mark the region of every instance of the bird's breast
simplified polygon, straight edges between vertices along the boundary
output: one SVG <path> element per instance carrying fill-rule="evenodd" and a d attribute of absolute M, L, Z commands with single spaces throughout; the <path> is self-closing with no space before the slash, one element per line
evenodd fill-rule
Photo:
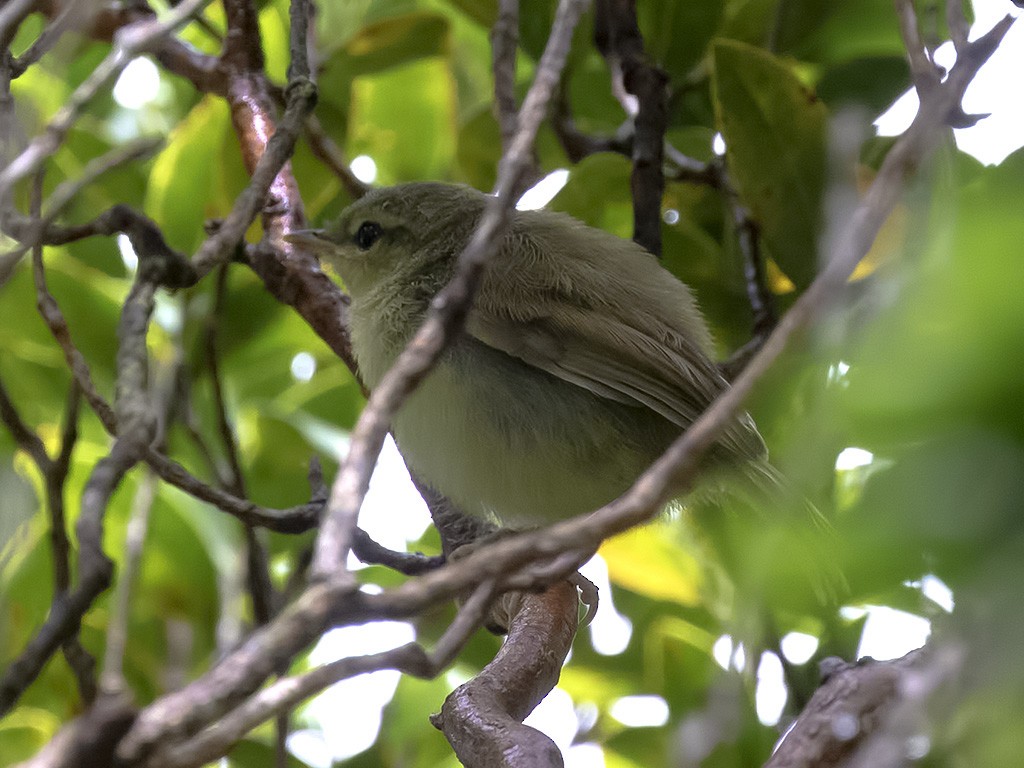
<path fill-rule="evenodd" d="M 469 337 L 461 337 L 444 355 L 441 361 L 398 413 L 392 425 L 400 448 L 415 474 L 472 514 L 493 515 L 506 525 L 537 524 L 588 512 L 618 497 L 679 432 L 677 428 L 649 410 L 606 400 L 586 390 L 556 378 Z"/>

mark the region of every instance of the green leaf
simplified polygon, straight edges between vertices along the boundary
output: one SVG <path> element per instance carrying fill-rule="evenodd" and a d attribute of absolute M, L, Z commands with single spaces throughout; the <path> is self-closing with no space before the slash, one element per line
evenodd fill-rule
<path fill-rule="evenodd" d="M 701 575 L 699 565 L 690 553 L 673 544 L 665 534 L 665 526 L 649 525 L 605 541 L 600 550 L 608 565 L 610 579 L 613 583 L 654 599 L 672 601 L 685 606 L 693 606 L 699 603 L 701 583 Z"/>
<path fill-rule="evenodd" d="M 573 118 L 579 130 L 585 133 L 598 134 L 610 134 L 617 130 L 626 118 L 621 106 L 614 94 L 611 76 L 606 61 L 595 52 L 580 61 L 574 68 L 566 83 Z"/>
<path fill-rule="evenodd" d="M 491 45 L 489 35 L 489 28 L 484 28 L 457 12 L 452 12 L 449 17 L 448 54 L 458 93 L 459 119 L 463 123 L 475 116 L 481 108 L 490 109 L 493 98 L 493 81 L 490 69 L 480 66 L 480 62 L 489 60 L 491 53 Z"/>
<path fill-rule="evenodd" d="M 519 18 L 519 43 L 521 48 L 532 58 L 536 61 L 540 59 L 549 36 L 553 19 L 555 14 L 556 4 L 555 0 L 525 0 L 520 3 Z"/>
<path fill-rule="evenodd" d="M 0 764 L 6 765 L 10 762 L 14 763 L 29 759 L 45 746 L 48 741 L 60 730 L 61 722 L 51 710 L 35 707 L 23 706 L 8 714 L 0 721 L 0 742 L 3 746 L 3 751 L 0 755 Z"/>
<path fill-rule="evenodd" d="M 229 768 L 278 768 L 282 764 L 276 759 L 276 746 L 258 741 L 251 737 L 237 743 L 231 750 L 223 763 Z M 288 753 L 283 768 L 307 768 L 307 763 Z"/>
<path fill-rule="evenodd" d="M 804 36 L 800 44 L 792 48 L 793 54 L 804 60 L 836 63 L 860 58 L 894 56 L 903 57 L 906 53 L 895 12 L 891 0 L 858 0 L 858 2 L 825 2 L 828 11 L 821 15 L 820 22 Z M 939 9 L 941 5 L 932 0 L 914 0 L 925 44 L 936 45 L 949 37 L 944 15 Z M 971 2 L 964 3 L 968 21 L 974 20 Z M 822 2 L 822 0 L 805 0 L 805 2 Z"/>
<path fill-rule="evenodd" d="M 638 24 L 643 38 L 645 52 L 661 67 L 667 72 L 673 82 L 683 82 L 690 71 L 703 57 L 708 44 L 717 29 L 723 10 L 723 0 L 692 0 L 688 3 L 675 0 L 653 0 L 638 4 L 637 9 Z"/>
<path fill-rule="evenodd" d="M 485 106 L 480 109 L 475 117 L 467 121 L 459 132 L 457 154 L 460 180 L 480 190 L 490 190 L 496 181 L 497 166 L 501 156 L 501 137 L 498 125 L 490 108 Z"/>
<path fill-rule="evenodd" d="M 448 21 L 442 16 L 433 13 L 417 12 L 389 18 L 365 27 L 346 44 L 344 51 L 346 59 L 343 65 L 351 76 L 380 72 L 419 59 L 444 55 L 448 49 Z"/>
<path fill-rule="evenodd" d="M 145 213 L 158 222 L 171 246 L 190 253 L 204 238 L 203 221 L 215 211 L 209 209 L 210 199 L 215 189 L 225 153 L 223 146 L 229 123 L 228 107 L 221 99 L 207 98 L 196 105 L 173 133 L 167 145 L 156 159 L 151 172 L 144 207 Z M 237 155 L 237 148 L 233 146 L 229 150 Z"/>
<path fill-rule="evenodd" d="M 449 0 L 450 5 L 458 9 L 478 24 L 489 29 L 493 26 L 498 14 L 498 4 L 497 0 Z"/>
<path fill-rule="evenodd" d="M 632 167 L 629 159 L 613 153 L 590 155 L 572 169 L 567 183 L 549 205 L 551 209 L 567 213 L 589 225 L 629 239 L 632 235 L 632 224 L 633 218 L 629 182 Z"/>
<path fill-rule="evenodd" d="M 117 331 L 121 305 L 128 288 L 128 281 L 108 277 L 84 262 L 70 257 L 61 249 L 56 249 L 46 257 L 47 278 L 50 291 L 65 315 L 73 341 L 89 363 L 94 379 L 102 392 L 113 382 Z M 112 250 L 116 247 L 110 239 L 98 245 Z M 65 386 L 63 375 L 55 384 L 58 391 Z M 49 384 L 44 391 L 54 392 L 54 384 Z M 49 330 L 43 330 L 43 338 L 49 336 Z M 33 321 L 26 326 L 36 325 Z"/>
<path fill-rule="evenodd" d="M 858 106 L 872 113 L 881 113 L 910 86 L 910 71 L 905 55 L 854 60 L 837 64 L 827 68 L 817 83 L 816 91 L 820 98 L 834 110 L 840 106 Z"/>
<path fill-rule="evenodd" d="M 261 43 L 264 55 L 266 72 L 273 81 L 284 82 L 287 76 L 287 68 L 290 61 L 288 8 L 286 3 L 277 2 L 269 3 L 260 10 L 259 19 L 261 38 Z"/>
<path fill-rule="evenodd" d="M 372 75 L 357 78 L 353 83 L 349 143 L 349 155 L 367 154 L 377 162 L 379 183 L 388 184 L 401 180 L 440 179 L 449 177 L 451 161 L 455 154 L 456 101 L 452 74 L 447 61 L 438 57 L 421 60 Z"/>
<path fill-rule="evenodd" d="M 364 28 L 387 19 L 416 11 L 418 3 L 414 0 L 349 0 L 341 3 L 324 3 L 318 7 L 317 21 L 318 39 L 323 46 L 327 55 L 344 46 Z"/>
<path fill-rule="evenodd" d="M 734 41 L 719 40 L 714 46 L 714 92 L 718 122 L 726 143 L 730 172 L 746 205 L 760 226 L 771 255 L 796 286 L 804 287 L 814 278 L 817 261 L 817 246 L 825 168 L 826 108 L 801 83 L 786 64 L 765 51 Z"/>

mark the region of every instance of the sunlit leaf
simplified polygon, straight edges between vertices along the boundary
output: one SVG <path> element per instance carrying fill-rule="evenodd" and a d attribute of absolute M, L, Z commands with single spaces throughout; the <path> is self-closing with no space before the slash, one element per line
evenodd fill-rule
<path fill-rule="evenodd" d="M 444 178 L 455 151 L 454 131 L 456 106 L 453 81 L 450 69 L 444 59 L 426 59 L 375 75 L 357 78 L 352 85 L 352 118 L 349 145 L 351 155 L 366 154 L 375 159 L 379 172 L 379 182 L 387 183 L 403 179 L 407 180 Z"/>
<path fill-rule="evenodd" d="M 161 223 L 164 235 L 172 246 L 189 252 L 204 238 L 203 224 L 205 219 L 214 213 L 209 208 L 209 199 L 221 167 L 222 145 L 229 126 L 228 110 L 223 101 L 210 98 L 199 103 L 173 133 L 165 148 L 157 158 L 152 168 L 145 204 L 145 213 Z"/>
<path fill-rule="evenodd" d="M 609 573 L 612 582 L 655 599 L 671 600 L 689 606 L 697 604 L 700 596 L 700 570 L 695 560 L 670 542 L 657 525 L 652 525 L 606 540 L 599 551 L 608 563 Z"/>

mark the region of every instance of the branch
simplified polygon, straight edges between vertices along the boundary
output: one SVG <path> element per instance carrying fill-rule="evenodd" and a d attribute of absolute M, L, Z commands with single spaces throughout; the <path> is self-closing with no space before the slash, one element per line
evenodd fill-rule
<path fill-rule="evenodd" d="M 72 2 L 65 6 L 22 55 L 13 61 L 12 72 L 14 78 L 18 77 L 39 60 L 53 47 L 68 28 L 70 22 L 75 21 L 81 10 Z M 0 30 L 0 40 L 5 36 Z"/>
<path fill-rule="evenodd" d="M 737 243 L 743 258 L 744 275 L 746 291 L 753 318 L 751 339 L 731 355 L 729 359 L 718 365 L 724 376 L 731 381 L 760 349 L 779 321 L 775 297 L 768 285 L 764 256 L 760 248 L 759 227 L 728 180 L 724 168 L 720 168 L 721 188 L 732 216 L 737 235 Z"/>
<path fill-rule="evenodd" d="M 31 13 L 35 0 L 15 0 L 0 8 L 0 47 L 7 48 L 13 35 L 12 31 L 20 24 L 24 17 Z"/>
<path fill-rule="evenodd" d="M 66 595 L 56 598 L 46 621 L 21 654 L 9 667 L 0 683 L 0 715 L 9 711 L 25 688 L 35 679 L 44 664 L 59 646 L 77 633 L 82 617 L 98 595 L 110 585 L 114 565 L 102 549 L 103 518 L 111 496 L 125 474 L 141 457 L 152 435 L 152 425 L 145 395 L 147 368 L 146 330 L 153 310 L 156 287 L 167 275 L 162 263 L 154 259 L 140 264 L 137 278 L 123 306 L 118 332 L 120 342 L 117 355 L 117 400 L 116 405 L 118 436 L 109 454 L 99 461 L 93 469 L 83 491 L 80 514 L 76 527 L 79 544 L 78 585 Z M 33 260 L 40 261 L 38 245 Z M 37 194 L 42 185 L 40 178 L 36 186 Z"/>
<path fill-rule="evenodd" d="M 485 546 L 463 559 L 377 595 L 366 595 L 344 580 L 330 578 L 312 586 L 273 622 L 252 635 L 247 642 L 199 680 L 145 708 L 118 750 L 122 759 L 139 759 L 158 746 L 188 738 L 245 701 L 273 672 L 277 663 L 308 644 L 329 626 L 378 618 L 398 618 L 412 615 L 437 602 L 492 580 L 498 590 L 524 583 L 538 568 L 514 575 L 526 565 L 570 567 L 574 558 L 565 556 L 650 517 L 675 490 L 685 487 L 695 470 L 698 455 L 710 445 L 750 388 L 790 339 L 845 284 L 846 276 L 867 249 L 899 194 L 900 184 L 925 157 L 938 127 L 978 67 L 1013 22 L 1007 18 L 983 39 L 987 48 L 962 59 L 972 65 L 955 68 L 937 100 L 923 99 L 922 110 L 910 131 L 897 142 L 851 221 L 845 237 L 833 260 L 806 294 L 812 297 L 786 316 L 758 357 L 738 381 L 746 388 L 733 397 L 725 395 L 620 499 L 590 515 L 505 539 L 497 544 Z"/>
<path fill-rule="evenodd" d="M 37 466 L 44 474 L 51 461 L 39 436 L 24 423 L 0 378 L 0 419 L 11 434 L 19 448 L 29 455 Z"/>
<path fill-rule="evenodd" d="M 204 355 L 213 393 L 213 400 L 218 432 L 228 464 L 230 475 L 222 481 L 223 489 L 240 499 L 245 499 L 247 495 L 243 473 L 222 383 L 217 348 L 217 331 L 226 298 L 228 270 L 229 265 L 223 264 L 217 271 L 214 293 L 214 305 L 206 320 L 206 326 L 203 342 Z M 252 524 L 244 523 L 247 554 L 247 584 L 252 601 L 254 616 L 258 624 L 265 624 L 273 615 L 276 596 L 270 577 L 265 547 Z"/>
<path fill-rule="evenodd" d="M 317 526 L 324 503 L 316 500 L 288 509 L 266 508 L 204 483 L 189 473 L 186 469 L 151 446 L 146 446 L 145 460 L 164 481 L 203 501 L 250 524 L 285 533 L 301 533 Z M 112 408 L 95 386 L 88 363 L 73 342 L 65 317 L 47 286 L 41 250 L 33 254 L 33 268 L 39 311 L 50 331 L 61 348 L 77 385 L 109 434 L 116 434 L 117 422 Z M 167 247 L 155 225 L 148 219 L 125 206 L 115 206 L 88 225 L 89 231 L 104 232 L 126 231 L 141 260 L 153 253 L 169 260 L 176 285 L 188 284 L 196 278 L 188 262 Z M 337 288 L 326 300 L 337 297 Z"/>
<path fill-rule="evenodd" d="M 979 53 L 951 77 L 939 100 L 927 102 L 909 132 L 897 142 L 864 200 L 852 218 L 841 250 L 786 317 L 731 391 L 724 394 L 624 496 L 592 514 L 506 539 L 500 545 L 484 546 L 464 559 L 374 597 L 355 592 L 355 585 L 344 579 L 326 580 L 309 588 L 294 610 L 306 612 L 298 627 L 291 611 L 250 641 L 253 645 L 268 642 L 302 646 L 328 623 L 342 623 L 373 604 L 390 616 L 400 616 L 429 600 L 456 594 L 483 579 L 494 578 L 505 587 L 529 583 L 531 570 L 513 578 L 510 574 L 530 563 L 554 562 L 567 570 L 575 561 L 586 557 L 586 550 L 604 538 L 646 521 L 674 494 L 692 484 L 700 455 L 709 448 L 754 384 L 797 331 L 806 324 L 825 299 L 838 291 L 868 248 L 898 196 L 903 181 L 924 158 L 944 115 L 959 99 L 967 83 L 1013 21 L 1008 19 L 979 42 Z M 221 665 L 199 689 L 180 691 L 180 700 L 165 700 L 142 715 L 125 744 L 124 756 L 140 755 L 167 735 L 193 732 L 206 717 L 213 717 L 244 691 L 247 695 L 266 675 L 264 657 L 239 651 L 231 664 Z M 334 540 L 339 553 L 345 551 L 344 541 Z M 194 710 L 197 700 L 205 703 L 203 712 Z M 325 561 L 329 569 L 343 557 Z M 285 618 L 296 634 L 285 632 Z"/>
<path fill-rule="evenodd" d="M 0 715 L 8 710 L 36 676 L 57 647 L 76 637 L 82 617 L 98 595 L 110 585 L 114 566 L 103 550 L 103 517 L 112 494 L 128 470 L 143 458 L 151 443 L 155 428 L 148 397 L 148 354 L 146 336 L 158 286 L 179 287 L 192 279 L 189 265 L 181 255 L 168 248 L 157 229 L 142 216 L 130 221 L 127 232 L 140 257 L 138 272 L 123 305 L 118 328 L 115 407 L 112 411 L 93 389 L 92 393 L 104 408 L 103 414 L 112 424 L 117 438 L 109 454 L 95 465 L 85 486 L 76 528 L 79 542 L 78 583 L 70 592 L 57 594 L 46 622 L 0 681 Z M 40 308 L 52 329 L 56 328 L 74 369 L 91 386 L 87 365 L 70 342 L 65 320 L 46 286 L 42 263 L 42 247 L 37 243 L 33 249 L 33 263 Z M 42 173 L 37 173 L 33 190 L 32 212 L 38 215 L 42 194 Z M 65 445 L 56 464 L 62 484 L 71 450 Z M 119 668 L 119 658 L 115 656 L 110 663 Z M 74 428 L 67 428 L 64 435 L 72 434 Z"/>
<path fill-rule="evenodd" d="M 70 570 L 70 544 L 67 535 L 63 496 L 72 450 L 77 439 L 78 389 L 73 383 L 69 395 L 59 453 L 56 458 L 50 458 L 36 432 L 30 429 L 21 418 L 0 379 L 0 419 L 8 428 L 19 447 L 31 457 L 45 482 L 46 504 L 50 519 L 49 534 L 54 573 L 54 602 L 64 602 L 71 587 Z M 96 685 L 94 677 L 95 660 L 82 646 L 76 635 L 63 640 L 62 647 L 64 656 L 75 675 L 82 701 L 87 704 L 92 702 L 96 694 Z"/>
<path fill-rule="evenodd" d="M 634 240 L 656 256 L 661 256 L 661 204 L 664 191 L 663 160 L 663 146 L 667 123 L 667 95 L 668 77 L 664 71 L 649 62 L 644 52 L 643 39 L 638 26 L 634 0 L 597 0 L 595 19 L 595 43 L 608 62 L 614 79 L 621 79 L 624 90 L 638 99 L 635 114 L 632 148 L 633 169 L 631 179 L 634 214 Z"/>
<path fill-rule="evenodd" d="M 633 127 L 630 122 L 620 128 L 614 136 L 592 136 L 579 130 L 572 115 L 566 86 L 563 82 L 556 97 L 551 122 L 555 134 L 571 162 L 578 163 L 588 156 L 602 152 L 612 152 L 631 157 L 633 149 Z"/>
<path fill-rule="evenodd" d="M 518 106 L 515 94 L 515 76 L 519 23 L 519 0 L 499 0 L 497 17 L 490 32 L 490 38 L 492 49 L 492 68 L 494 80 L 494 106 L 502 140 L 502 152 L 507 152 L 515 136 L 518 125 Z"/>
<path fill-rule="evenodd" d="M 154 153 L 162 144 L 162 139 L 146 138 L 125 144 L 89 161 L 78 178 L 60 183 L 48 197 L 46 211 L 41 217 L 29 218 L 20 216 L 11 208 L 0 208 L 0 225 L 5 233 L 23 242 L 22 246 L 4 254 L 0 260 L 0 286 L 6 281 L 21 258 L 35 243 L 55 245 L 69 242 L 96 234 L 111 234 L 129 228 L 133 219 L 141 219 L 156 227 L 151 221 L 124 205 L 116 205 L 89 224 L 66 228 L 59 228 L 52 226 L 67 205 L 76 198 L 83 189 L 104 174 L 124 164 L 145 158 Z"/>
<path fill-rule="evenodd" d="M 116 745 L 131 725 L 136 715 L 136 711 L 126 696 L 112 695 L 102 697 L 81 716 L 62 729 L 31 759 L 23 763 L 18 764 L 18 768 L 105 768 L 111 764 L 110 760 Z"/>
<path fill-rule="evenodd" d="M 105 695 L 113 693 L 127 693 L 128 689 L 123 673 L 123 661 L 127 645 L 132 588 L 140 569 L 142 553 L 148 529 L 149 519 L 157 488 L 157 477 L 150 471 L 146 471 L 136 491 L 126 529 L 125 548 L 121 572 L 116 586 L 114 604 L 107 630 L 104 663 L 99 686 Z"/>
<path fill-rule="evenodd" d="M 440 713 L 431 718 L 432 723 L 443 732 L 464 765 L 521 768 L 528 766 L 562 766 L 561 754 L 549 738 L 535 729 L 522 725 L 522 721 L 557 683 L 562 664 L 571 646 L 577 627 L 578 598 L 575 587 L 562 581 L 541 594 L 509 593 L 504 599 L 522 602 L 508 611 L 514 616 L 507 639 L 493 661 L 475 678 L 456 689 L 446 698 Z"/>
<path fill-rule="evenodd" d="M 276 714 L 288 710 L 340 680 L 373 671 L 392 669 L 421 678 L 432 678 L 448 666 L 483 621 L 494 595 L 494 581 L 478 585 L 431 652 L 412 642 L 389 651 L 361 656 L 342 658 L 298 676 L 281 679 L 261 691 L 198 735 L 180 745 L 155 753 L 145 764 L 145 768 L 189 768 L 218 758 L 247 733 Z"/>
<path fill-rule="evenodd" d="M 188 44 L 167 36 L 155 43 L 151 52 L 166 70 L 187 80 L 200 92 L 223 95 L 226 81 L 218 58 L 200 52 Z M 120 29 L 138 22 L 149 22 L 157 17 L 152 9 L 142 2 L 93 4 L 88 19 L 88 26 L 78 32 L 104 42 L 112 42 Z M 55 20 L 69 4 L 69 0 L 36 0 L 38 11 Z M 196 15 L 196 22 L 203 26 L 203 17 Z M 72 8 L 80 0 L 73 0 L 70 4 Z"/>
<path fill-rule="evenodd" d="M 937 664 L 922 648 L 896 660 L 879 662 L 869 658 L 850 665 L 835 659 L 826 659 L 830 668 L 827 675 L 764 768 L 835 768 L 852 765 L 901 766 L 905 757 L 905 733 L 899 740 L 898 760 L 866 763 L 862 759 L 876 749 L 873 745 L 886 730 L 901 699 L 906 699 L 918 715 L 922 714 L 927 696 L 933 691 L 938 678 L 923 686 L 919 681 L 926 677 L 949 677 L 949 654 L 938 654 L 942 664 Z"/>
<path fill-rule="evenodd" d="M 250 183 L 236 199 L 230 213 L 220 224 L 216 232 L 205 240 L 191 262 L 201 278 L 219 264 L 225 262 L 242 239 L 247 228 L 266 204 L 266 195 L 293 151 L 296 138 L 315 99 L 315 87 L 307 80 L 290 84 L 288 90 L 288 104 L 284 116 L 267 142 L 265 151 L 260 157 L 253 170 Z"/>
<path fill-rule="evenodd" d="M 515 78 L 519 23 L 519 0 L 500 0 L 497 17 L 490 33 L 492 49 L 492 67 L 494 83 L 494 111 L 500 130 L 503 155 L 508 153 L 515 138 L 519 122 L 518 106 L 515 94 Z M 510 196 L 516 200 L 527 189 L 537 182 L 541 176 L 535 149 L 531 148 L 528 163 L 519 180 L 510 188 Z"/>
<path fill-rule="evenodd" d="M 362 529 L 356 527 L 353 538 L 352 550 L 362 563 L 383 565 L 406 575 L 415 575 L 439 568 L 445 563 L 445 558 L 441 556 L 427 556 L 420 553 L 399 552 L 387 549 L 375 541 Z"/>

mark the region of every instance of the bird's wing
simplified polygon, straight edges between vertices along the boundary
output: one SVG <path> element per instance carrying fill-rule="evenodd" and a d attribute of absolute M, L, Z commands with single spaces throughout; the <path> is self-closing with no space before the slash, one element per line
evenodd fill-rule
<path fill-rule="evenodd" d="M 640 331 L 592 311 L 563 307 L 551 314 L 521 321 L 478 310 L 471 311 L 466 330 L 478 340 L 538 368 L 608 399 L 647 407 L 684 428 L 692 422 L 721 389 L 714 381 L 693 371 L 673 350 L 654 350 L 655 342 Z M 657 357 L 667 358 L 661 366 L 657 364 Z"/>
<path fill-rule="evenodd" d="M 543 262 L 543 242 L 534 244 L 534 261 L 528 264 L 506 262 L 485 277 L 467 321 L 466 331 L 479 341 L 604 398 L 648 408 L 686 429 L 728 385 L 701 347 L 703 324 L 688 334 L 681 306 L 692 306 L 692 298 L 683 284 L 677 284 L 679 306 L 671 309 L 669 317 L 658 317 L 672 305 L 671 296 L 666 300 L 663 282 L 658 287 L 662 294 L 652 307 L 623 306 L 612 299 L 597 306 L 579 299 L 578 287 L 594 278 L 585 273 L 595 267 L 582 259 L 567 267 L 559 260 L 557 272 Z M 765 449 L 749 418 L 741 418 L 727 432 L 720 442 L 733 454 L 750 458 L 761 457 Z M 631 267 L 649 270 L 662 269 L 647 255 Z M 515 249 L 518 255 L 524 251 L 520 242 Z"/>

